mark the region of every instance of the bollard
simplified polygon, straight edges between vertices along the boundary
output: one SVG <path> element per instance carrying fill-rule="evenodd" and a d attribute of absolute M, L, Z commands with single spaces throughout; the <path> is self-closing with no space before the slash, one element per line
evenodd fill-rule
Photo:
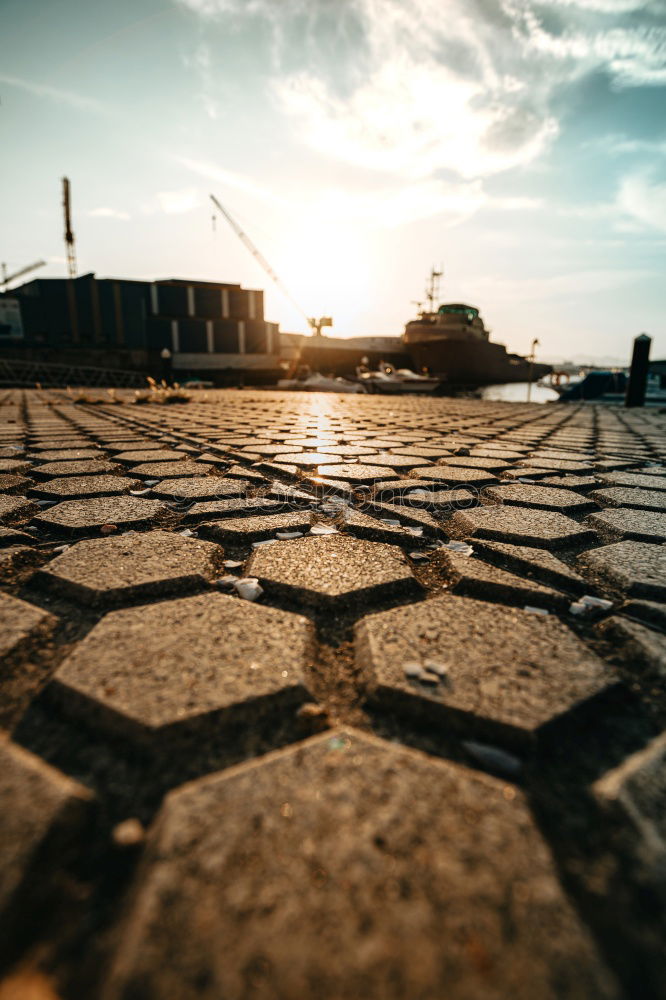
<path fill-rule="evenodd" d="M 625 407 L 644 406 L 645 400 L 651 339 L 647 334 L 643 333 L 635 338 L 630 371 L 625 400 Z"/>

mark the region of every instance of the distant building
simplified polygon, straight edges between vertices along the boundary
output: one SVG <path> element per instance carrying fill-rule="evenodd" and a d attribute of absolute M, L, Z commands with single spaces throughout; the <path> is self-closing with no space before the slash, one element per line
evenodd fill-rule
<path fill-rule="evenodd" d="M 239 373 L 248 373 L 251 381 L 280 375 L 280 337 L 278 324 L 265 321 L 263 293 L 233 284 L 171 279 L 152 282 L 120 279 L 98 279 L 91 273 L 72 280 L 41 278 L 26 282 L 0 298 L 0 356 L 28 359 L 58 361 L 160 373 L 164 369 L 160 356 L 166 347 L 171 353 L 173 377 L 182 381 L 188 377 L 201 377 L 219 384 L 238 381 Z"/>

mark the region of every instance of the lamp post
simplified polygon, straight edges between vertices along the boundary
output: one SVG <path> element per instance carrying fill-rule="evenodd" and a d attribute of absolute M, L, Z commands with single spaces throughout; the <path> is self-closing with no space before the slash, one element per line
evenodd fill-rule
<path fill-rule="evenodd" d="M 531 391 L 533 372 L 533 367 L 535 360 L 535 355 L 536 347 L 540 344 L 539 340 L 536 338 L 532 341 L 530 354 L 528 358 L 529 362 L 527 398 L 527 402 L 531 402 Z"/>

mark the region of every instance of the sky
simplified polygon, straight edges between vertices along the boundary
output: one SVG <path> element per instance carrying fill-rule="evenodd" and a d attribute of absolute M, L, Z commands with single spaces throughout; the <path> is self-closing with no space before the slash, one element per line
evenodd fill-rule
<path fill-rule="evenodd" d="M 270 280 L 208 198 L 213 192 L 270 263 L 306 316 L 332 315 L 336 336 L 399 335 L 417 310 L 431 266 L 443 270 L 441 301 L 462 301 L 479 307 L 492 338 L 523 354 L 537 337 L 542 359 L 629 359 L 633 337 L 644 331 L 653 337 L 652 358 L 666 356 L 666 0 L 118 0 L 0 0 L 0 137 L 2 160 L 0 255 L 10 272 L 41 258 L 48 262 L 34 276 L 65 275 L 60 178 L 70 177 L 79 274 L 146 279 L 174 277 L 239 283 L 266 291 L 266 317 L 287 332 L 307 330 L 303 316 Z"/>

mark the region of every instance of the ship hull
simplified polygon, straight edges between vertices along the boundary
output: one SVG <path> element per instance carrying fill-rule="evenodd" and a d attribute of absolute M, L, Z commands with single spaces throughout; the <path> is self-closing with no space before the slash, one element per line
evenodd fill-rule
<path fill-rule="evenodd" d="M 534 363 L 516 355 L 510 355 L 502 345 L 475 339 L 447 338 L 408 342 L 403 346 L 412 358 L 416 371 L 426 367 L 432 375 L 445 379 L 447 385 L 461 385 L 476 386 L 534 381 L 549 373 L 553 369 L 549 365 Z"/>

